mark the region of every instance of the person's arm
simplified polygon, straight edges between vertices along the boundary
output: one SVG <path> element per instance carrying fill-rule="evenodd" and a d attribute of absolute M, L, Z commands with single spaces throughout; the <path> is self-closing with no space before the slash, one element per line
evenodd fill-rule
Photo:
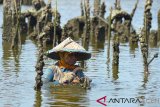
<path fill-rule="evenodd" d="M 53 82 L 54 85 L 58 85 L 59 83 L 59 81 L 57 80 L 53 80 L 54 76 L 54 71 L 50 66 L 49 69 L 48 67 L 46 71 L 47 73 L 47 77 L 46 78 L 48 82 Z"/>
<path fill-rule="evenodd" d="M 78 66 L 79 67 L 77 67 L 72 71 L 74 72 L 76 76 L 72 82 L 73 83 L 80 83 L 80 80 L 85 77 L 84 73 L 83 72 L 83 68 L 82 68 Z"/>
<path fill-rule="evenodd" d="M 84 77 L 83 68 L 79 67 L 77 67 L 72 71 L 76 74 L 75 75 L 79 77 L 79 78 Z"/>
<path fill-rule="evenodd" d="M 54 75 L 53 70 L 52 68 L 47 68 L 46 73 L 47 71 L 47 77 L 46 77 L 48 81 L 52 82 L 53 80 Z"/>

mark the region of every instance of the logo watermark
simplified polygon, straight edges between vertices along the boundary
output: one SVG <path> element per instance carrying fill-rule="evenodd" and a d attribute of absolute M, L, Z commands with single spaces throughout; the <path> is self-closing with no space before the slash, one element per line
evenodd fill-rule
<path fill-rule="evenodd" d="M 104 96 L 96 100 L 97 102 L 98 103 L 104 106 L 106 106 L 110 104 L 160 104 L 160 98 L 152 98 L 154 97 L 146 98 L 138 98 L 134 97 L 136 98 L 132 97 L 133 98 L 129 97 L 131 98 L 127 97 L 121 97 L 115 98 L 117 97 L 110 97 Z"/>
<path fill-rule="evenodd" d="M 105 96 L 96 100 L 98 101 L 97 102 L 105 106 L 107 106 L 106 102 L 107 98 L 106 100 L 107 97 Z"/>

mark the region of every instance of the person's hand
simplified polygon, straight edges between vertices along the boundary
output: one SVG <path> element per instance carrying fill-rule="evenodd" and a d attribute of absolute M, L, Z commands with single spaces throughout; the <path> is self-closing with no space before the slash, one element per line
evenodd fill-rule
<path fill-rule="evenodd" d="M 75 73 L 71 72 L 66 72 L 68 73 L 64 73 L 64 77 L 60 80 L 60 83 L 64 84 L 65 83 L 71 83 L 73 80 L 75 76 Z"/>
<path fill-rule="evenodd" d="M 72 82 L 74 84 L 80 83 L 80 79 L 77 77 L 75 77 Z"/>

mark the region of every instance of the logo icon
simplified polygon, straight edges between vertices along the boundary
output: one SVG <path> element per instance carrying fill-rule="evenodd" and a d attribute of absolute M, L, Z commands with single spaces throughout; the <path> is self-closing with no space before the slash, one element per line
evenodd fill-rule
<path fill-rule="evenodd" d="M 107 106 L 106 102 L 106 98 L 108 97 L 105 96 L 97 100 L 97 102 L 105 106 Z"/>

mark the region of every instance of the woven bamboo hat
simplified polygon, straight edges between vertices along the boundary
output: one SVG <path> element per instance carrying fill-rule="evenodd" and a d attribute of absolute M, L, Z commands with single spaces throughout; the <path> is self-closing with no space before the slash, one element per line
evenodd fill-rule
<path fill-rule="evenodd" d="M 52 49 L 48 51 L 47 50 L 46 56 L 52 59 L 59 60 L 60 60 L 59 52 L 60 53 L 67 52 L 71 53 L 75 53 L 76 57 L 78 61 L 90 59 L 91 57 L 91 53 L 87 52 L 84 48 L 74 41 L 69 37 L 66 39 L 58 45 Z"/>

